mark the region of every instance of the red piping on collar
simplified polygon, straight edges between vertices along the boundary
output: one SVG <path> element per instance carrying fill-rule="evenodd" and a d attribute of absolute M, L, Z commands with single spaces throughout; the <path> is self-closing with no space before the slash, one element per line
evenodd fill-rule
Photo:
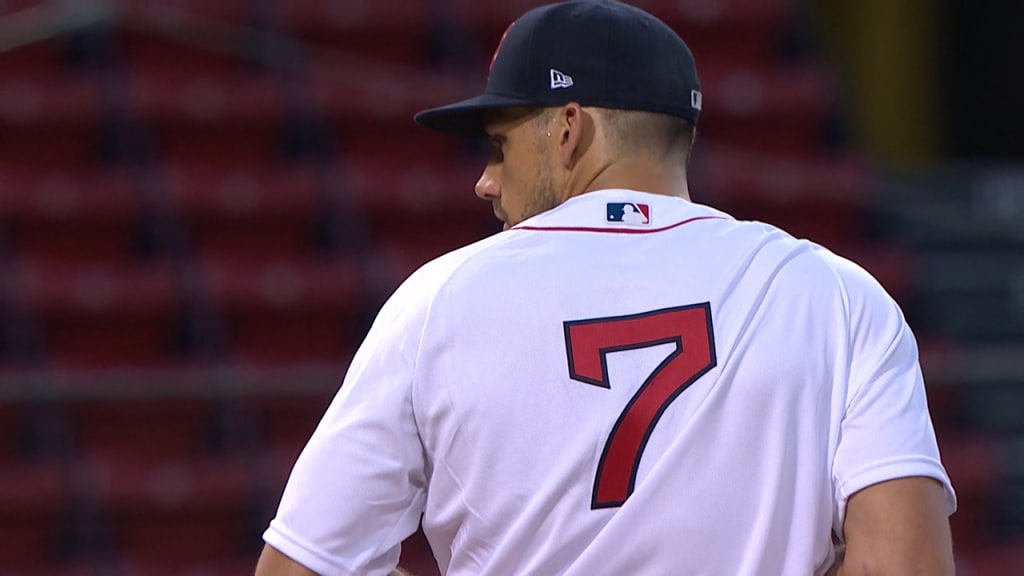
<path fill-rule="evenodd" d="M 645 234 L 656 233 L 672 229 L 696 221 L 714 219 L 726 219 L 725 217 L 719 216 L 702 216 L 688 219 L 665 227 L 649 229 L 611 228 L 581 227 L 554 227 L 532 226 L 518 226 L 510 228 L 509 231 L 525 230 L 526 231 L 555 231 L 578 232 L 590 232 L 624 234 Z"/>

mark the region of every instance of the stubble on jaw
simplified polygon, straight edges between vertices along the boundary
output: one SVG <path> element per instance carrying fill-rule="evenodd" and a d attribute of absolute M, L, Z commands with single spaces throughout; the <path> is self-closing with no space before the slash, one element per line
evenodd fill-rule
<path fill-rule="evenodd" d="M 538 168 L 534 187 L 526 201 L 523 207 L 521 217 L 515 222 L 508 222 L 511 227 L 525 220 L 554 208 L 558 204 L 550 173 L 543 165 L 538 165 Z"/>
<path fill-rule="evenodd" d="M 534 120 L 537 124 L 536 159 L 536 169 L 533 189 L 527 198 L 524 204 L 521 218 L 516 222 L 510 222 L 505 219 L 509 226 L 513 226 L 525 220 L 554 208 L 559 204 L 557 190 L 556 192 L 550 161 L 543 152 L 545 146 L 542 116 Z"/>

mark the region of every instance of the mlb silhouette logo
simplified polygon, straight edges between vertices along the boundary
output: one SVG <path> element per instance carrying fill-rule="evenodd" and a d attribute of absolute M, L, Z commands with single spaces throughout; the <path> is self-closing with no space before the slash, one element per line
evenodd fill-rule
<path fill-rule="evenodd" d="M 615 223 L 633 225 L 645 225 L 650 224 L 650 208 L 648 204 L 634 203 L 608 203 L 607 206 L 606 218 L 608 223 Z"/>

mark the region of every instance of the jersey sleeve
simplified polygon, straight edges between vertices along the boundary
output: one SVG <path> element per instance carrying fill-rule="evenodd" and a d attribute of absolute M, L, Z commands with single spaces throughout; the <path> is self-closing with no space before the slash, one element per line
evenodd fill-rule
<path fill-rule="evenodd" d="M 293 467 L 276 515 L 264 535 L 264 540 L 282 553 L 319 574 L 360 575 L 388 574 L 398 563 L 401 542 L 418 528 L 425 497 L 425 460 L 417 432 L 412 403 L 412 388 L 424 307 L 424 288 L 413 276 L 385 304 L 352 361 L 340 389 Z"/>
<path fill-rule="evenodd" d="M 940 459 L 934 429 L 928 410 L 916 341 L 899 307 L 876 281 L 866 272 L 850 262 L 842 261 L 833 263 L 846 290 L 849 319 L 849 380 L 846 387 L 837 448 L 833 463 L 835 532 L 841 536 L 847 500 L 852 494 L 873 484 L 904 477 L 921 476 L 934 478 L 944 485 L 947 496 L 947 513 L 952 514 L 956 507 L 955 493 Z"/>

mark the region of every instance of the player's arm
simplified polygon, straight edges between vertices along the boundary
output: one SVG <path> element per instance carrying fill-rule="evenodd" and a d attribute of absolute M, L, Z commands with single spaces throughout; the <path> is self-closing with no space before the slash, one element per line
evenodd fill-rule
<path fill-rule="evenodd" d="M 916 341 L 897 304 L 874 279 L 861 268 L 833 256 L 824 255 L 845 286 L 850 358 L 846 386 L 841 386 L 844 401 L 839 440 L 832 465 L 835 510 L 845 545 L 844 559 L 834 573 L 844 576 L 869 574 L 942 575 L 954 573 L 948 517 L 956 508 L 955 494 L 940 459 L 933 425 L 929 413 Z"/>
<path fill-rule="evenodd" d="M 255 572 L 255 576 L 318 576 L 316 573 L 288 557 L 269 545 L 265 545 L 262 552 Z M 413 576 L 412 574 L 398 566 L 390 576 Z"/>
<path fill-rule="evenodd" d="M 924 477 L 909 477 L 874 484 L 855 493 L 848 499 L 846 517 L 844 522 L 845 552 L 828 574 L 832 576 L 891 575 L 910 576 L 917 575 L 938 576 L 955 574 L 951 538 L 946 508 L 946 496 L 944 486 L 935 479 Z"/>
<path fill-rule="evenodd" d="M 316 573 L 295 561 L 269 545 L 264 545 L 263 549 L 258 562 L 255 573 L 256 576 L 318 576 Z"/>

